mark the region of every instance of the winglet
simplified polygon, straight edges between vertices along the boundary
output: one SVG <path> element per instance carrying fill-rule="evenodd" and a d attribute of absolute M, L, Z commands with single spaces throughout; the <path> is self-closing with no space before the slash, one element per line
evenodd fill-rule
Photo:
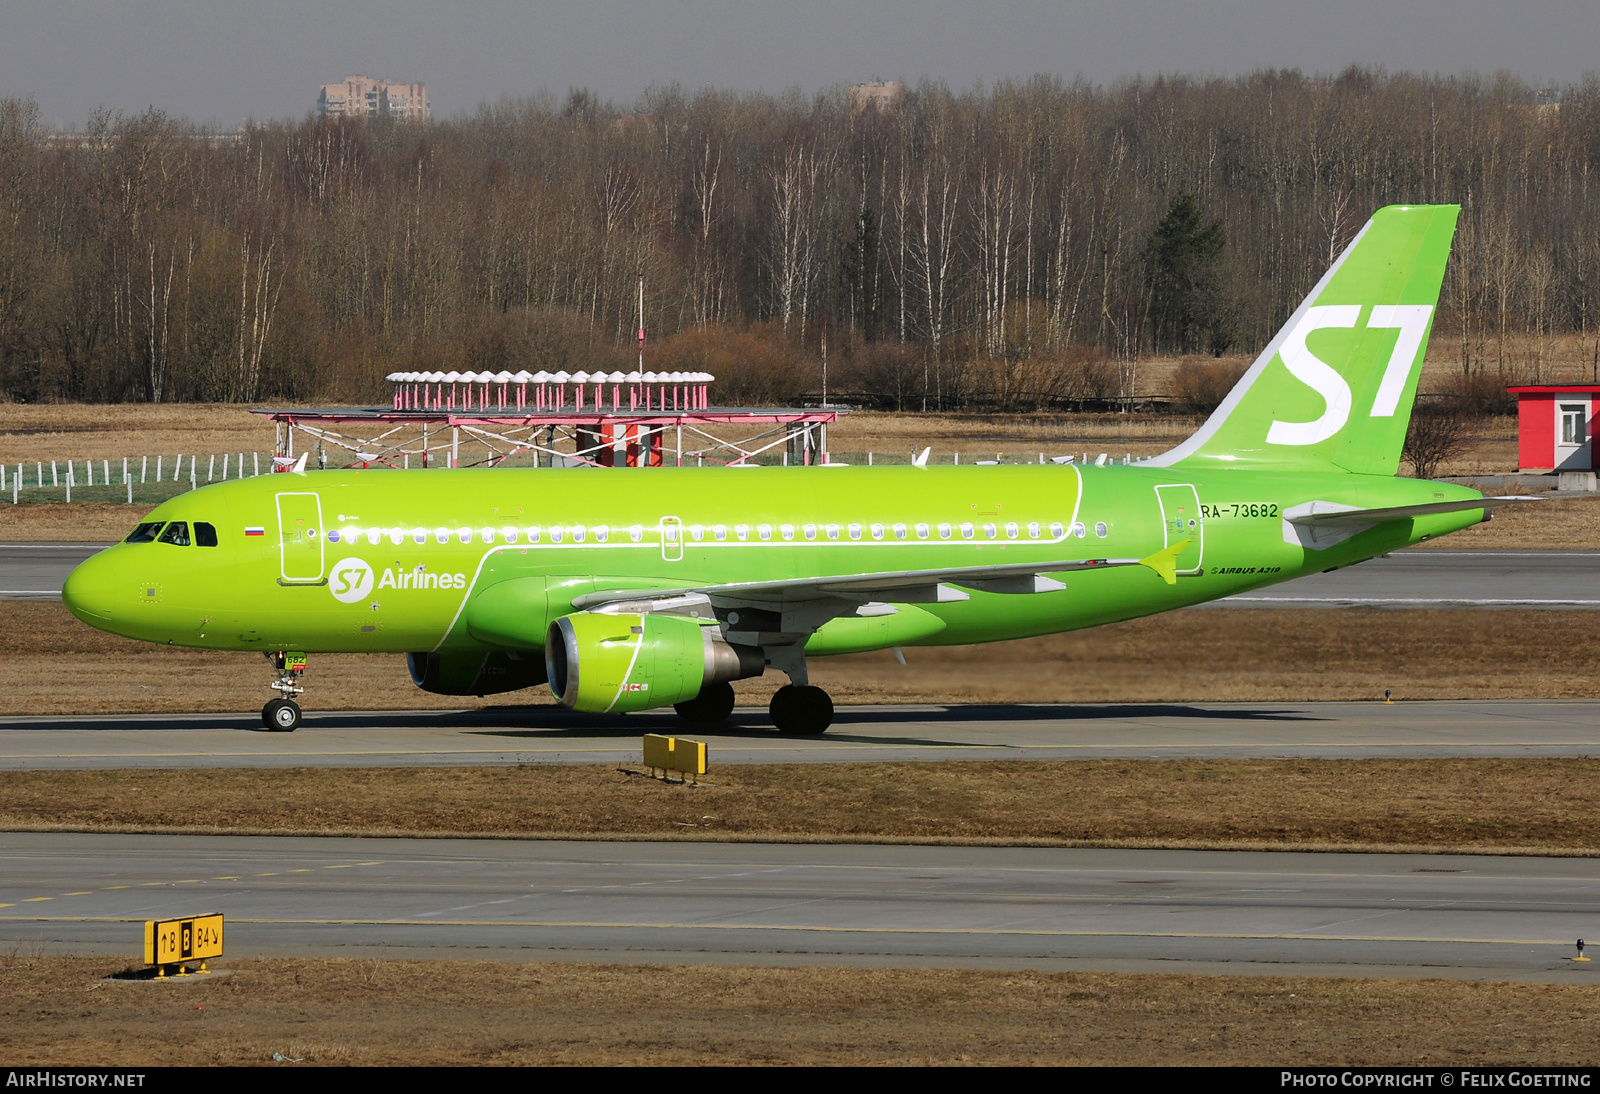
<path fill-rule="evenodd" d="M 1178 555 L 1189 545 L 1190 540 L 1186 538 L 1174 543 L 1144 559 L 1139 560 L 1139 564 L 1152 569 L 1169 585 L 1176 585 L 1176 563 Z"/>
<path fill-rule="evenodd" d="M 919 468 L 925 468 L 931 452 L 931 446 L 927 446 L 919 455 L 913 457 L 912 461 L 912 465 Z"/>
<path fill-rule="evenodd" d="M 292 472 L 296 474 L 304 474 L 309 452 L 303 452 L 299 459 L 292 468 Z"/>

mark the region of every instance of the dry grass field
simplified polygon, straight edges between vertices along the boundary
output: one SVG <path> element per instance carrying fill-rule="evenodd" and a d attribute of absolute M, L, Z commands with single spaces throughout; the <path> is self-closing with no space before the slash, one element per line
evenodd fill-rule
<path fill-rule="evenodd" d="M 522 767 L 225 769 L 143 770 L 0 772 L 0 830 L 403 836 L 444 836 L 1019 844 L 1234 849 L 1600 854 L 1600 760 L 1466 760 L 1028 761 L 717 766 L 699 787 L 665 783 L 608 766 L 536 765 Z"/>
<path fill-rule="evenodd" d="M 1380 698 L 1387 688 L 1400 700 L 1458 698 L 1591 698 L 1599 691 L 1600 639 L 1586 613 L 1497 610 L 1387 611 L 1383 610 L 1199 609 L 1055 636 L 968 647 L 907 649 L 905 667 L 885 652 L 815 659 L 811 676 L 841 703 L 978 703 L 1363 700 Z M 9 601 L 4 604 L 7 626 L 0 629 L 0 689 L 7 714 L 253 711 L 269 698 L 269 667 L 257 654 L 194 651 L 141 643 L 93 630 L 72 618 L 58 602 Z M 310 658 L 306 710 L 526 706 L 529 719 L 554 702 L 544 688 L 485 699 L 432 696 L 413 687 L 400 655 L 329 654 Z M 737 685 L 741 704 L 765 704 L 783 677 L 772 673 Z"/>
<path fill-rule="evenodd" d="M 830 433 L 830 448 L 857 461 L 872 451 L 882 461 L 903 462 L 910 453 L 931 445 L 938 463 L 959 452 L 965 462 L 980 459 L 1035 460 L 1040 452 L 1149 456 L 1172 447 L 1199 426 L 1198 418 L 1169 415 L 1070 414 L 899 414 L 862 411 L 844 416 Z M 119 461 L 124 457 L 188 454 L 210 454 L 271 451 L 273 424 L 239 405 L 4 405 L 0 406 L 0 463 L 87 459 Z M 123 505 L 81 501 L 72 505 L 43 502 L 13 506 L 0 502 L 0 541 L 108 542 L 120 538 L 149 504 Z M 1442 542 L 1447 546 L 1488 546 L 1511 542 L 1529 549 L 1563 548 L 1591 542 L 1580 521 L 1559 518 L 1508 518 L 1506 526 L 1475 533 L 1471 543 L 1459 535 Z M 1442 469 L 1445 475 L 1502 473 L 1516 468 L 1515 422 L 1508 418 L 1482 422 L 1468 447 Z M 1153 363 L 1157 376 L 1176 368 L 1175 362 Z"/>
<path fill-rule="evenodd" d="M 109 979 L 125 967 L 115 959 L 12 955 L 0 958 L 0 1054 L 10 1066 L 271 1065 L 275 1053 L 306 1065 L 1004 1065 L 1592 1065 L 1598 1056 L 1591 1021 L 1600 1003 L 1598 987 L 1487 982 L 1020 972 L 939 969 L 759 968 L 732 966 L 615 966 L 339 959 L 243 959 L 221 963 L 228 975 L 163 981 Z"/>
<path fill-rule="evenodd" d="M 1589 698 L 1597 694 L 1600 642 L 1583 613 L 1507 610 L 1388 611 L 1384 610 L 1200 609 L 1053 636 L 967 647 L 908 648 L 904 667 L 887 652 L 816 659 L 811 674 L 842 703 L 963 703 L 1320 701 L 1378 699 L 1387 688 L 1399 699 Z M 256 654 L 200 651 L 146 644 L 93 630 L 74 619 L 56 602 L 11 601 L 4 604 L 7 626 L 0 630 L 0 685 L 5 713 L 15 715 L 251 711 L 265 702 L 270 671 Z M 303 704 L 309 710 L 453 709 L 493 706 L 527 708 L 529 718 L 554 703 L 543 688 L 480 699 L 431 695 L 414 687 L 399 654 L 318 654 L 311 658 Z M 738 683 L 740 705 L 763 705 L 782 681 L 781 673 Z"/>

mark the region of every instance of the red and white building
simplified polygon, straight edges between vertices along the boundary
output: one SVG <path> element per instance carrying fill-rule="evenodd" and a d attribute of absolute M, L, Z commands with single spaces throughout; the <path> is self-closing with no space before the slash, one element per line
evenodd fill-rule
<path fill-rule="evenodd" d="M 1600 466 L 1592 435 L 1595 404 L 1600 398 L 1600 384 L 1550 384 L 1513 386 L 1506 389 L 1518 398 L 1519 440 L 1519 469 L 1530 471 L 1591 471 Z"/>

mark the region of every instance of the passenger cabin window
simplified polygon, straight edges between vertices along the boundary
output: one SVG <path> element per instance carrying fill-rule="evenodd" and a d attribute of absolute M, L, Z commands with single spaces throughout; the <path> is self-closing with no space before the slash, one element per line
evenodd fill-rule
<path fill-rule="evenodd" d="M 905 524 L 896 523 L 893 527 L 893 533 L 896 539 L 903 540 L 907 538 L 907 528 Z"/>
<path fill-rule="evenodd" d="M 929 538 L 929 526 L 925 523 L 919 523 L 915 525 L 916 535 L 918 539 L 923 540 Z"/>
<path fill-rule="evenodd" d="M 519 535 L 517 528 L 511 526 L 507 526 L 501 529 L 501 535 L 505 542 L 509 544 L 514 544 L 518 541 Z"/>
<path fill-rule="evenodd" d="M 206 522 L 196 522 L 194 528 L 194 536 L 196 545 L 203 547 L 218 547 L 218 539 L 217 532 L 213 524 Z"/>
<path fill-rule="evenodd" d="M 761 524 L 757 526 L 757 531 L 759 538 L 763 541 L 770 541 L 772 537 L 772 527 L 768 524 Z"/>
<path fill-rule="evenodd" d="M 938 532 L 941 539 L 946 540 L 950 539 L 952 535 L 952 530 L 951 525 L 944 523 L 938 524 Z"/>
<path fill-rule="evenodd" d="M 448 544 L 450 537 L 450 529 L 443 527 L 435 528 L 435 537 L 437 542 L 442 545 Z"/>
<path fill-rule="evenodd" d="M 987 539 L 994 539 L 997 535 L 997 529 L 995 523 L 984 523 L 983 530 Z"/>
<path fill-rule="evenodd" d="M 481 541 L 486 544 L 491 544 L 495 542 L 495 532 L 493 528 L 485 527 L 480 530 Z"/>
<path fill-rule="evenodd" d="M 817 534 L 817 526 L 813 524 L 807 524 L 803 526 L 803 531 L 805 539 L 809 541 L 815 541 Z"/>
<path fill-rule="evenodd" d="M 530 526 L 527 530 L 527 538 L 529 543 L 539 543 L 541 536 L 541 530 L 539 526 Z"/>
<path fill-rule="evenodd" d="M 974 526 L 970 523 L 962 523 L 960 530 L 963 539 L 970 539 L 974 538 Z"/>
<path fill-rule="evenodd" d="M 792 541 L 794 536 L 794 526 L 789 524 L 780 525 L 780 533 L 784 541 Z"/>
<path fill-rule="evenodd" d="M 879 523 L 874 523 L 870 525 L 870 531 L 871 535 L 874 540 L 882 540 L 884 536 L 884 526 Z"/>
<path fill-rule="evenodd" d="M 1041 529 L 1038 522 L 1030 522 L 1028 526 L 1028 534 L 1030 538 L 1037 539 L 1040 537 Z"/>
<path fill-rule="evenodd" d="M 1005 527 L 1007 538 L 1012 539 L 1018 538 L 1019 534 L 1019 527 L 1017 523 L 1012 522 L 1008 522 Z"/>
<path fill-rule="evenodd" d="M 460 543 L 465 544 L 471 544 L 473 535 L 471 528 L 464 527 L 457 530 L 457 536 Z"/>
<path fill-rule="evenodd" d="M 862 528 L 861 524 L 852 523 L 848 527 L 848 535 L 851 540 L 861 540 Z"/>
<path fill-rule="evenodd" d="M 1065 531 L 1064 526 L 1059 522 L 1055 522 L 1051 524 L 1049 529 L 1051 537 L 1058 539 L 1063 538 Z"/>
<path fill-rule="evenodd" d="M 145 543 L 154 542 L 164 522 L 146 522 L 138 524 L 134 530 L 125 538 L 124 543 Z"/>
<path fill-rule="evenodd" d="M 175 521 L 168 524 L 165 530 L 159 538 L 159 542 L 182 546 L 190 546 L 190 540 L 188 523 Z"/>
<path fill-rule="evenodd" d="M 839 536 L 839 526 L 836 524 L 828 524 L 826 527 L 826 534 L 828 539 L 833 540 L 837 540 Z"/>

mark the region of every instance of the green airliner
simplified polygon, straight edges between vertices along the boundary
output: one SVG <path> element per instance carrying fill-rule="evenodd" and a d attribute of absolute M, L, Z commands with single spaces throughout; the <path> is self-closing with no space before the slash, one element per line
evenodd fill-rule
<path fill-rule="evenodd" d="M 594 469 L 351 470 L 284 474 L 207 486 L 160 505 L 122 542 L 85 561 L 66 581 L 63 600 L 78 619 L 109 632 L 174 646 L 266 652 L 277 671 L 262 719 L 270 729 L 294 730 L 307 653 L 404 652 L 417 686 L 444 695 L 485 695 L 546 684 L 568 708 L 618 713 L 673 705 L 688 722 L 718 723 L 734 708 L 732 682 L 776 668 L 791 680 L 771 699 L 771 719 L 781 733 L 821 734 L 834 717 L 828 694 L 807 682 L 808 657 L 910 646 L 971 644 L 1067 631 L 1163 612 L 1364 560 L 1478 523 L 1500 501 L 1456 485 L 1394 477 L 1458 215 L 1455 205 L 1382 208 L 1341 255 L 1202 428 L 1169 453 L 1130 465 Z"/>

